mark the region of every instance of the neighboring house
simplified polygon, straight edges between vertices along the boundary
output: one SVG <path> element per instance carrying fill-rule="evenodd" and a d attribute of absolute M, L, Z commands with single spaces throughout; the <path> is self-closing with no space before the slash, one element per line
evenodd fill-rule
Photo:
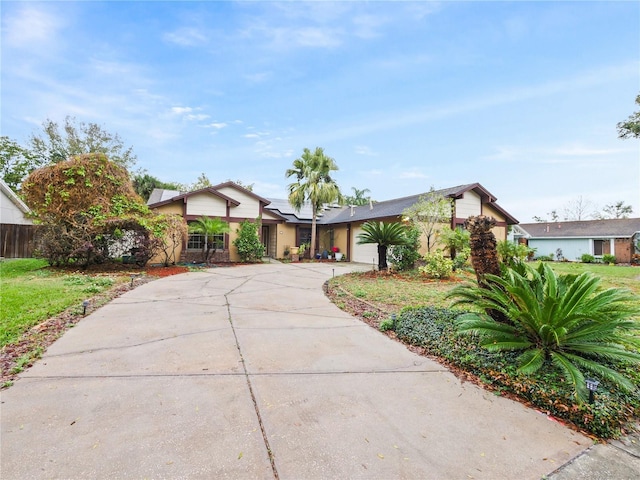
<path fill-rule="evenodd" d="M 22 201 L 4 181 L 0 178 L 0 256 L 8 258 L 24 258 L 31 257 L 33 253 L 34 237 L 35 226 L 32 221 L 28 216 L 31 212 L 27 205 Z"/>
<path fill-rule="evenodd" d="M 519 224 L 514 231 L 514 240 L 527 243 L 529 247 L 536 250 L 536 255 L 553 255 L 556 259 L 560 249 L 564 258 L 571 261 L 580 260 L 583 254 L 592 255 L 598 259 L 607 254 L 614 255 L 618 263 L 630 263 L 633 254 L 638 253 L 638 241 L 640 241 L 640 217 L 630 219 L 615 219 L 559 222 L 548 222 L 524 224 Z"/>
<path fill-rule="evenodd" d="M 238 261 L 238 256 L 232 245 L 239 223 L 244 220 L 255 220 L 260 216 L 262 225 L 260 234 L 268 257 L 284 258 L 286 249 L 311 241 L 312 210 L 308 206 L 297 212 L 287 200 L 263 198 L 232 182 L 226 183 L 187 193 L 155 189 L 147 202 L 149 207 L 162 213 L 176 213 L 182 215 L 189 223 L 203 215 L 220 218 L 230 224 L 231 233 L 220 237 L 221 251 L 217 252 L 214 261 Z M 377 262 L 377 245 L 357 245 L 357 235 L 362 232 L 361 225 L 368 220 L 391 222 L 403 221 L 402 212 L 421 198 L 421 194 L 397 199 L 350 207 L 328 206 L 321 213 L 317 221 L 318 230 L 316 251 L 321 252 L 336 247 L 351 261 L 370 263 Z M 510 215 L 496 203 L 496 198 L 479 184 L 475 183 L 441 190 L 437 192 L 453 200 L 453 215 L 448 225 L 453 228 L 461 226 L 468 217 L 482 214 L 494 217 L 497 221 L 494 233 L 498 240 L 505 240 L 508 226 L 517 224 L 517 220 Z M 190 234 L 187 243 L 183 246 L 181 260 L 194 261 L 200 258 L 204 239 L 200 235 Z"/>

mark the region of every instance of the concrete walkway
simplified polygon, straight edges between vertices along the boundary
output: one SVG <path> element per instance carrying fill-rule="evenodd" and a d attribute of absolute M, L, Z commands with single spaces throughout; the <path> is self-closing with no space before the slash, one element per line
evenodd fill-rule
<path fill-rule="evenodd" d="M 36 478 L 85 478 L 376 479 L 460 479 L 539 478 L 573 459 L 593 442 L 541 414 L 459 380 L 440 365 L 416 354 L 331 305 L 320 288 L 325 280 L 357 266 L 304 263 L 219 268 L 161 279 L 141 286 L 94 312 L 50 347 L 45 356 L 2 395 L 1 476 L 2 480 Z"/>

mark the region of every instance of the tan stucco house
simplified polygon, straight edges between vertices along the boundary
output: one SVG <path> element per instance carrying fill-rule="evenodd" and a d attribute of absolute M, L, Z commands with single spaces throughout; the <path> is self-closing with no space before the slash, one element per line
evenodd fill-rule
<path fill-rule="evenodd" d="M 219 185 L 188 193 L 156 189 L 147 202 L 149 207 L 162 213 L 178 213 L 190 223 L 203 215 L 220 218 L 230 224 L 231 233 L 223 236 L 218 240 L 223 249 L 215 254 L 214 261 L 237 261 L 238 257 L 232 243 L 236 235 L 236 229 L 243 220 L 254 220 L 261 218 L 261 236 L 267 255 L 274 258 L 283 258 L 287 249 L 310 241 L 312 216 L 310 207 L 303 208 L 299 213 L 286 200 L 263 198 L 232 182 L 227 182 Z M 321 252 L 336 247 L 351 261 L 370 263 L 378 261 L 376 245 L 357 245 L 357 236 L 361 231 L 362 224 L 370 220 L 389 222 L 403 221 L 401 212 L 418 201 L 424 193 L 401 198 L 373 203 L 363 206 L 326 206 L 317 219 L 318 230 L 316 251 Z M 494 217 L 497 222 L 494 232 L 498 240 L 507 240 L 507 226 L 517 224 L 517 220 L 496 203 L 496 198 L 481 185 L 476 183 L 439 190 L 436 192 L 452 200 L 453 212 L 449 225 L 453 228 L 461 226 L 468 217 L 482 214 Z M 184 262 L 198 259 L 202 248 L 202 236 L 190 234 L 188 241 L 182 247 L 181 258 Z"/>

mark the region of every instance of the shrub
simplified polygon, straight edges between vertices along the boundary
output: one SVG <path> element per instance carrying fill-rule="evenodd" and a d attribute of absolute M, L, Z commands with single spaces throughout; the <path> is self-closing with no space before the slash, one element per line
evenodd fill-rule
<path fill-rule="evenodd" d="M 476 334 L 481 337 L 481 345 L 490 351 L 520 351 L 518 371 L 527 374 L 543 370 L 556 370 L 561 373 L 579 401 L 585 401 L 587 393 L 583 371 L 588 371 L 627 391 L 635 390 L 633 382 L 612 368 L 609 362 L 627 362 L 640 366 L 640 354 L 636 352 L 640 344 L 640 322 L 634 319 L 640 312 L 630 291 L 615 289 L 599 290 L 600 279 L 587 272 L 580 275 L 557 275 L 548 265 L 541 263 L 537 269 L 527 266 L 523 274 L 509 269 L 503 277 L 489 276 L 491 282 L 483 287 L 472 284 L 455 287 L 448 296 L 456 298 L 454 305 L 470 304 L 484 312 L 497 311 L 509 320 L 510 324 L 497 322 L 485 313 L 467 313 L 457 318 L 458 332 Z"/>
<path fill-rule="evenodd" d="M 426 263 L 425 265 L 419 268 L 420 272 L 432 278 L 443 279 L 449 278 L 453 272 L 453 261 L 450 259 L 445 257 L 441 250 L 437 250 L 436 252 L 426 254 L 424 258 Z"/>
<path fill-rule="evenodd" d="M 617 263 L 617 259 L 616 259 L 615 255 L 610 254 L 606 254 L 602 256 L 602 261 L 607 264 L 613 264 Z"/>
<path fill-rule="evenodd" d="M 523 262 L 533 253 L 533 249 L 529 248 L 527 245 L 519 243 L 517 244 L 507 240 L 497 242 L 497 250 L 501 264 L 507 267 L 513 267 L 516 262 Z"/>
<path fill-rule="evenodd" d="M 415 267 L 415 263 L 419 260 L 421 256 L 419 250 L 421 244 L 419 239 L 421 234 L 420 230 L 416 226 L 412 226 L 407 229 L 406 233 L 407 245 L 394 245 L 390 247 L 388 256 L 397 271 L 404 271 L 411 270 Z"/>
<path fill-rule="evenodd" d="M 535 257 L 536 260 L 543 262 L 553 261 L 553 255 L 551 254 L 549 255 L 543 255 Z"/>
<path fill-rule="evenodd" d="M 238 253 L 242 262 L 256 262 L 260 261 L 264 253 L 264 247 L 260 240 L 258 233 L 260 227 L 260 223 L 253 222 L 249 220 L 244 220 L 236 231 L 238 235 L 236 239 L 232 242 L 236 246 Z"/>
<path fill-rule="evenodd" d="M 379 325 L 379 329 L 380 331 L 384 331 L 393 330 L 394 328 L 394 319 L 392 318 L 389 318 L 382 320 Z"/>
<path fill-rule="evenodd" d="M 581 262 L 584 263 L 594 263 L 595 261 L 595 257 L 592 255 L 588 254 L 584 253 L 586 254 L 582 254 L 581 258 Z"/>

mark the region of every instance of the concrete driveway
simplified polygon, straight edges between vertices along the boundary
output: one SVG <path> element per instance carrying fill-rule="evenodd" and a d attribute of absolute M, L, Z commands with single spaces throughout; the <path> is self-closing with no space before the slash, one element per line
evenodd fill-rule
<path fill-rule="evenodd" d="M 456 479 L 541 478 L 577 455 L 593 443 L 587 438 L 519 404 L 461 382 L 439 364 L 417 355 L 333 306 L 320 289 L 324 281 L 357 265 L 307 264 L 270 264 L 216 269 L 170 277 L 142 285 L 94 312 L 50 347 L 45 356 L 2 395 L 1 476 L 4 480 L 35 478 L 172 478 L 389 479 L 393 478 Z"/>

